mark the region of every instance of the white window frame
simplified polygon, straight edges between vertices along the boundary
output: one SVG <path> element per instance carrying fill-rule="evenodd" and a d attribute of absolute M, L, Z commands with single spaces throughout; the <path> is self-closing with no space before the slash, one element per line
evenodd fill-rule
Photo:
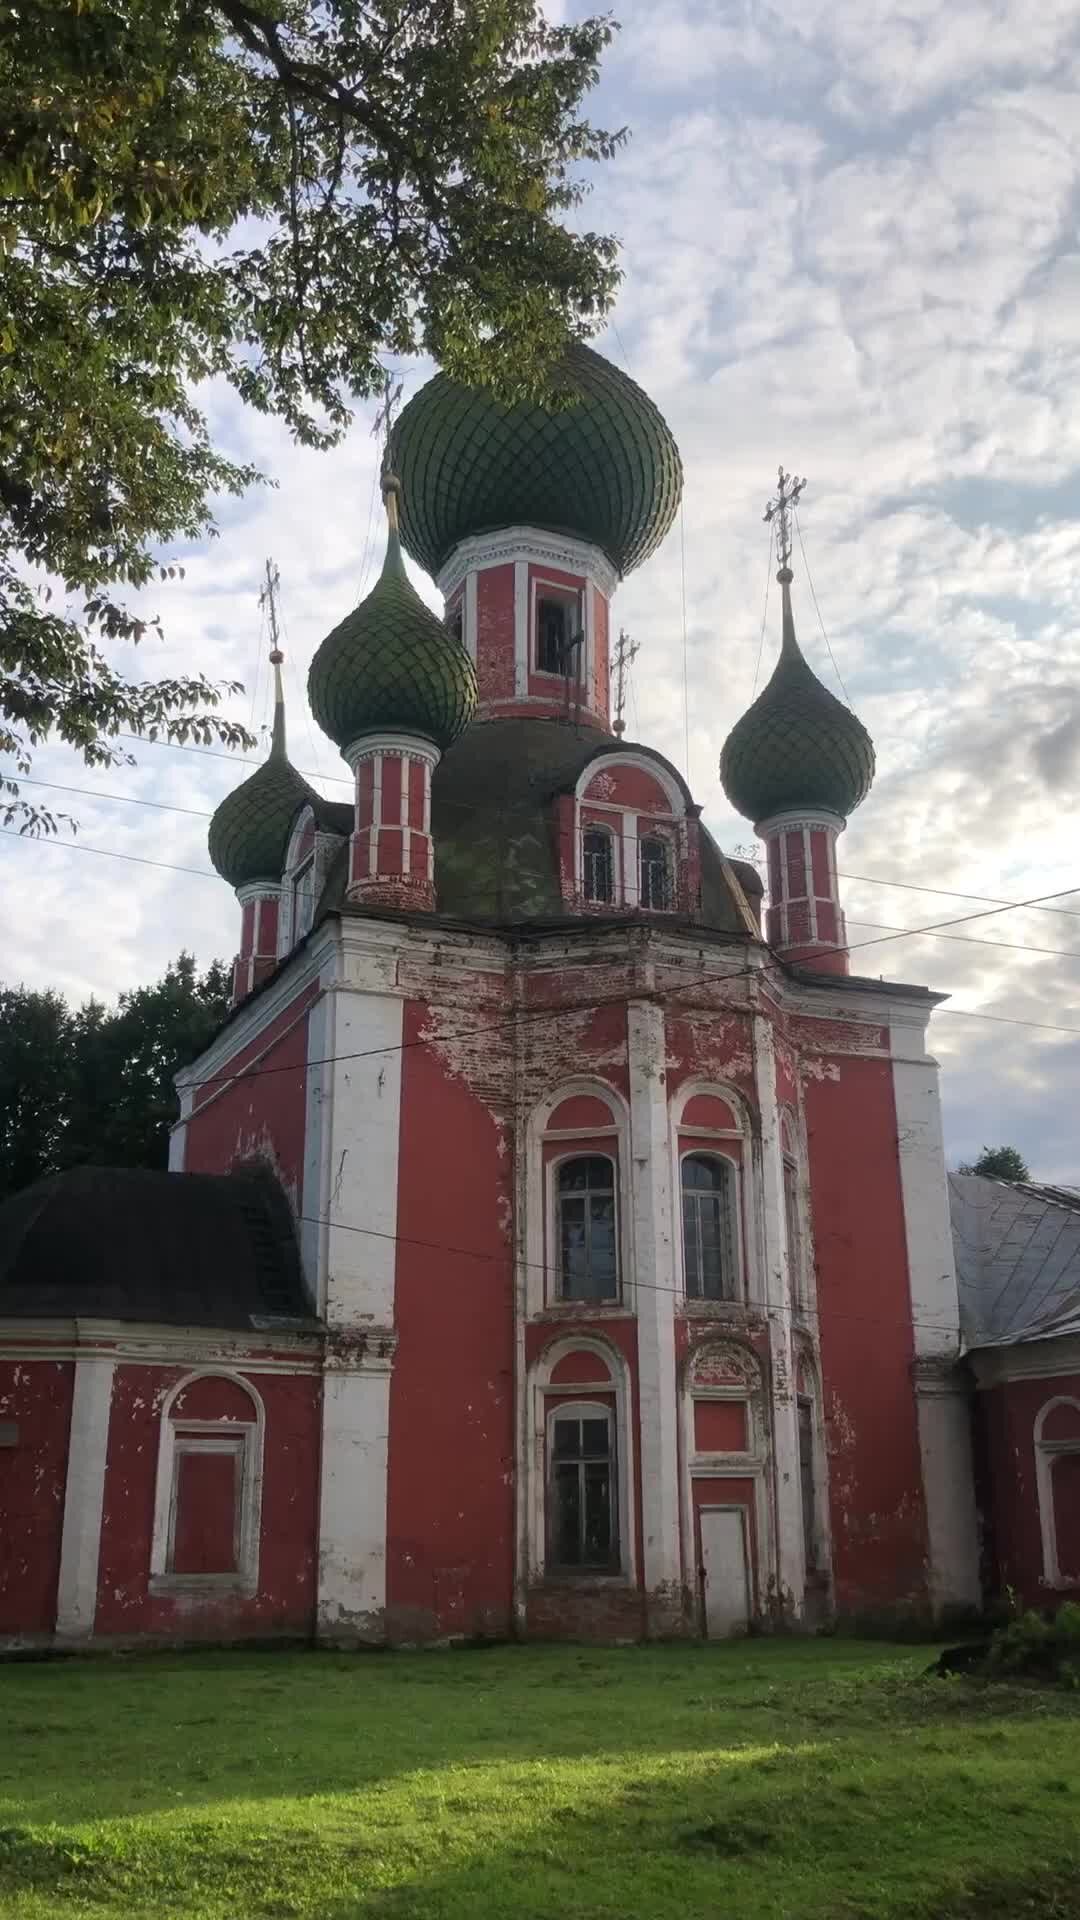
<path fill-rule="evenodd" d="M 174 1385 L 161 1407 L 149 1584 L 151 1593 L 228 1591 L 252 1595 L 258 1591 L 265 1422 L 265 1410 L 261 1397 L 246 1378 L 232 1371 L 202 1369 L 187 1375 Z M 172 1560 L 177 1516 L 181 1460 L 187 1452 L 219 1452 L 239 1455 L 236 1568 L 232 1571 L 202 1574 L 172 1572 Z M 174 1418 L 171 1411 L 179 1396 L 205 1379 L 224 1380 L 244 1392 L 253 1407 L 251 1420 Z"/>
<path fill-rule="evenodd" d="M 545 1425 L 545 1574 L 551 1578 L 572 1580 L 621 1577 L 623 1564 L 623 1547 L 620 1523 L 620 1471 L 618 1426 L 614 1410 L 610 1405 L 584 1399 L 580 1401 L 557 1402 L 547 1406 Z M 604 1567 L 568 1565 L 549 1557 L 551 1510 L 555 1459 L 553 1439 L 555 1424 L 560 1420 L 585 1420 L 603 1417 L 608 1427 L 608 1459 L 611 1477 L 610 1513 L 614 1534 L 613 1564 Z"/>
<path fill-rule="evenodd" d="M 1080 1439 L 1057 1441 L 1045 1441 L 1042 1436 L 1047 1421 L 1053 1410 L 1066 1405 L 1080 1412 L 1080 1398 L 1070 1395 L 1056 1395 L 1046 1402 L 1036 1416 L 1033 1433 L 1036 1471 L 1036 1480 L 1043 1559 L 1042 1584 L 1051 1589 L 1065 1591 L 1080 1588 L 1080 1576 L 1062 1574 L 1058 1558 L 1056 1518 L 1054 1503 L 1053 1470 L 1057 1460 L 1063 1456 L 1080 1453 Z"/>
<path fill-rule="evenodd" d="M 593 1140 L 605 1141 L 605 1133 L 585 1135 L 580 1143 L 567 1142 L 566 1150 L 546 1159 L 548 1209 L 551 1283 L 548 1302 L 555 1306 L 585 1314 L 596 1308 L 604 1311 L 621 1306 L 623 1301 L 623 1259 L 620 1193 L 620 1165 L 617 1139 L 595 1147 L 588 1143 Z M 559 1169 L 575 1159 L 606 1159 L 612 1165 L 612 1188 L 614 1204 L 614 1234 L 616 1273 L 616 1292 L 601 1300 L 564 1295 L 562 1291 L 562 1253 L 561 1212 L 558 1175 Z M 548 1140 L 566 1138 L 548 1135 Z"/>
<path fill-rule="evenodd" d="M 643 912 L 673 912 L 677 910 L 677 899 L 675 847 L 670 829 L 664 824 L 651 829 L 645 834 L 638 833 L 636 844 L 636 877 L 637 903 Z M 643 859 L 642 848 L 646 840 L 655 841 L 665 847 L 666 895 L 665 905 L 661 907 L 651 905 L 646 907 L 643 903 L 642 868 Z"/>
<path fill-rule="evenodd" d="M 620 904 L 622 891 L 620 866 L 621 842 L 613 826 L 601 821 L 583 819 L 580 826 L 581 846 L 581 896 L 584 903 L 591 907 L 615 907 Z M 586 863 L 585 840 L 589 834 L 600 834 L 608 841 L 611 878 L 611 897 L 605 900 L 589 895 L 586 890 Z"/>
<path fill-rule="evenodd" d="M 698 1307 L 722 1308 L 744 1304 L 746 1296 L 742 1253 L 740 1167 L 734 1156 L 718 1145 L 710 1143 L 707 1137 L 700 1140 L 683 1138 L 678 1141 L 678 1166 L 680 1291 L 683 1301 Z M 733 1288 L 730 1294 L 717 1296 L 689 1293 L 686 1270 L 683 1174 L 683 1162 L 688 1158 L 714 1159 L 724 1164 L 728 1186 L 728 1202 L 730 1213 Z"/>
<path fill-rule="evenodd" d="M 590 1309 L 593 1315 L 630 1317 L 635 1312 L 634 1259 L 631 1232 L 632 1208 L 622 1204 L 630 1151 L 629 1113 L 621 1090 L 595 1076 L 579 1075 L 558 1083 L 533 1109 L 526 1124 L 524 1232 L 519 1246 L 517 1284 L 526 1319 L 546 1315 L 581 1315 L 585 1303 L 558 1304 L 555 1223 L 551 1202 L 549 1166 L 565 1155 L 585 1152 L 587 1143 L 610 1142 L 599 1151 L 612 1151 L 617 1164 L 616 1214 L 619 1236 L 620 1303 Z M 563 1103 L 581 1095 L 598 1099 L 612 1116 L 608 1126 L 551 1130 L 549 1120 Z M 559 1149 L 548 1158 L 544 1149 L 552 1147 Z"/>
<path fill-rule="evenodd" d="M 671 1168 L 672 1194 L 678 1196 L 678 1230 L 675 1236 L 676 1280 L 679 1311 L 698 1317 L 717 1315 L 738 1316 L 764 1296 L 761 1281 L 761 1257 L 756 1214 L 758 1187 L 753 1177 L 754 1160 L 750 1153 L 751 1131 L 744 1101 L 738 1091 L 725 1083 L 701 1079 L 685 1082 L 671 1104 Z M 712 1153 L 730 1159 L 735 1175 L 737 1293 L 733 1300 L 702 1300 L 686 1294 L 681 1198 L 682 1179 L 681 1160 L 687 1152 Z M 713 1097 L 728 1107 L 735 1125 L 726 1129 L 685 1124 L 683 1117 L 692 1100 L 699 1096 Z"/>
<path fill-rule="evenodd" d="M 566 1579 L 580 1588 L 584 1583 L 634 1587 L 637 1577 L 637 1552 L 634 1502 L 637 1470 L 637 1437 L 631 1417 L 632 1391 L 627 1360 L 616 1346 L 596 1336 L 567 1331 L 558 1335 L 534 1362 L 530 1375 L 526 1442 L 523 1469 L 526 1546 L 524 1574 L 527 1584 Z M 592 1404 L 590 1395 L 614 1396 L 616 1479 L 620 1571 L 547 1572 L 547 1415 L 560 1409 L 549 1406 L 550 1396 L 566 1393 L 566 1407 Z M 597 1356 L 596 1378 L 559 1385 L 551 1377 L 563 1357 L 583 1351 Z"/>
<path fill-rule="evenodd" d="M 586 624 L 585 590 L 533 575 L 530 584 L 530 609 L 528 643 L 529 674 L 538 676 L 558 687 L 588 684 L 588 664 L 589 637 Z M 568 675 L 539 667 L 539 601 L 544 598 L 555 599 L 568 606 L 572 603 L 582 638 L 580 646 L 575 650 L 574 671 Z"/>

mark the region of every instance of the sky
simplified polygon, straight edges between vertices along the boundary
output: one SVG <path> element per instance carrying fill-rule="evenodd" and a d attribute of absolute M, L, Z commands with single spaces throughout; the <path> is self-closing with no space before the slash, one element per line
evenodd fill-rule
<path fill-rule="evenodd" d="M 624 278 L 610 326 L 595 344 L 650 392 L 678 438 L 687 476 L 682 516 L 658 553 L 620 587 L 615 615 L 638 642 L 627 729 L 686 769 L 709 826 L 730 852 L 749 847 L 753 830 L 730 812 L 716 778 L 722 740 L 776 663 L 780 618 L 762 516 L 779 464 L 807 476 L 793 593 L 800 644 L 821 679 L 857 710 L 876 740 L 878 779 L 839 845 L 855 969 L 930 986 L 950 997 L 932 1019 L 951 1165 L 989 1143 L 1018 1145 L 1038 1178 L 1080 1178 L 1076 1090 L 1080 1080 L 1080 19 L 1074 0 L 805 0 L 797 10 L 692 0 L 626 0 L 590 117 L 632 131 L 624 151 L 596 172 L 583 224 L 621 236 Z M 183 947 L 204 963 L 235 950 L 239 911 L 206 858 L 206 815 L 249 770 L 231 760 L 142 744 L 134 766 L 94 774 L 64 748 L 39 753 L 33 775 L 93 793 L 27 792 L 77 815 L 80 832 L 44 847 L 6 837 L 0 852 L 0 979 L 106 999 L 158 976 Z M 316 455 L 215 387 L 204 396 L 216 439 L 233 458 L 256 460 L 274 484 L 220 505 L 218 540 L 176 554 L 186 573 L 156 596 L 166 637 L 146 642 L 137 664 L 146 675 L 197 670 L 246 683 L 227 710 L 258 730 L 269 723 L 270 691 L 257 593 L 267 555 L 280 567 L 291 757 L 332 796 L 349 797 L 345 766 L 308 716 L 302 691 L 313 650 L 373 582 L 383 546 L 370 418 L 360 414 L 341 448 Z M 986 911 L 983 897 L 1015 902 L 1071 889 L 1055 908 L 1001 911 L 928 936 L 881 936 Z M 431 371 L 420 362 L 406 369 L 406 398 Z M 138 866 L 91 847 L 198 872 Z"/>

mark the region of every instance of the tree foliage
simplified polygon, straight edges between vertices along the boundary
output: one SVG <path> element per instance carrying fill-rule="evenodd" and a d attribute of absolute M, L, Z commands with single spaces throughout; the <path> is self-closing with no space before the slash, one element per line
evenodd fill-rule
<path fill-rule="evenodd" d="M 200 383 L 216 378 L 312 446 L 332 445 L 346 429 L 353 403 L 383 385 L 382 355 L 430 351 L 457 377 L 491 384 L 507 398 L 545 389 L 566 335 L 587 331 L 609 304 L 617 278 L 612 240 L 564 224 L 583 196 L 581 167 L 609 155 L 620 138 L 592 126 L 579 111 L 613 28 L 605 18 L 552 27 L 529 0 L 51 0 L 24 0 L 0 22 L 0 744 L 25 774 L 33 748 L 54 732 L 99 766 L 125 757 L 114 738 L 123 731 L 241 742 L 245 734 L 215 712 L 224 689 L 200 677 L 128 682 L 110 664 L 98 640 L 140 640 L 148 627 L 124 599 L 156 578 L 161 548 L 212 532 L 211 496 L 244 489 L 259 476 L 217 449 L 195 396 Z M 8 779 L 9 807 L 41 822 Z M 62 584 L 55 604 L 45 600 L 44 575 Z"/>
<path fill-rule="evenodd" d="M 1030 1179 L 1029 1169 L 1018 1149 L 1010 1146 L 991 1148 L 984 1145 L 979 1156 L 973 1163 L 961 1165 L 957 1171 L 961 1173 L 1014 1182 L 1024 1182 Z"/>
<path fill-rule="evenodd" d="M 199 976 L 192 956 L 184 953 L 155 985 L 121 995 L 118 1006 L 110 1011 L 94 1000 L 73 1011 L 55 991 L 36 992 L 23 987 L 0 989 L 0 1198 L 47 1174 L 82 1164 L 166 1167 L 169 1129 L 178 1112 L 173 1080 L 177 1071 L 202 1051 L 229 1009 L 229 970 L 215 961 Z"/>

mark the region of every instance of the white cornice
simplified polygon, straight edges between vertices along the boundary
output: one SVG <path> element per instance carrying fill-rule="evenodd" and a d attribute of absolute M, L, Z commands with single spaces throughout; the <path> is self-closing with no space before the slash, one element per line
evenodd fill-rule
<path fill-rule="evenodd" d="M 1021 1341 L 1014 1344 L 973 1349 L 966 1356 L 974 1370 L 978 1386 L 984 1388 L 1015 1381 L 1046 1379 L 1080 1373 L 1080 1336 L 1073 1335 L 1055 1339 Z"/>
<path fill-rule="evenodd" d="M 449 597 L 467 575 L 482 568 L 525 561 L 552 566 L 569 573 L 583 576 L 610 601 L 621 577 L 601 549 L 587 542 L 534 527 L 517 525 L 467 538 L 459 544 L 436 578 L 436 584 L 445 597 Z"/>

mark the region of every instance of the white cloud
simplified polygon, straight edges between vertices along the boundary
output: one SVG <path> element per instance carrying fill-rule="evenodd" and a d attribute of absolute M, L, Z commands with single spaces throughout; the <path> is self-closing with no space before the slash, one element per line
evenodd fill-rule
<path fill-rule="evenodd" d="M 728 811 L 715 776 L 721 742 L 755 687 L 767 567 L 762 507 L 779 459 L 811 474 L 802 517 L 813 578 L 841 675 L 878 744 L 879 780 L 841 845 L 844 872 L 1018 899 L 1078 882 L 1076 796 L 1080 757 L 1080 399 L 1077 74 L 1080 26 L 1071 0 L 1030 8 L 1015 0 L 810 0 L 801 9 L 634 0 L 606 70 L 595 119 L 633 124 L 633 143 L 599 177 L 584 223 L 622 233 L 626 278 L 604 349 L 654 394 L 678 436 L 688 474 L 684 514 L 691 779 L 710 822 L 731 845 L 751 835 Z M 250 678 L 260 647 L 257 580 L 267 553 L 282 569 L 293 758 L 325 774 L 343 771 L 332 747 L 308 726 L 297 691 L 317 642 L 348 610 L 382 550 L 373 443 L 362 420 L 344 448 L 323 457 L 293 447 L 278 427 L 214 391 L 215 430 L 240 457 L 259 459 L 279 486 L 222 506 L 222 535 L 160 599 L 167 640 L 148 644 L 145 668 Z M 988 1139 L 1014 1141 L 1047 1176 L 1077 1175 L 1072 1097 L 1080 1040 L 967 1017 L 977 1007 L 1013 1019 L 1080 1027 L 1080 959 L 973 944 L 990 939 L 1080 952 L 1080 893 L 1073 914 L 1009 913 L 933 938 L 866 945 L 862 967 L 940 986 L 954 997 L 936 1023 L 951 1141 L 964 1154 Z M 0 872 L 5 974 L 104 995 L 152 976 L 185 944 L 204 960 L 232 951 L 236 908 L 220 882 L 63 851 L 5 844 Z M 680 765 L 684 758 L 682 539 L 677 528 L 659 555 L 621 590 L 617 613 L 640 641 L 630 724 Z M 245 770 L 213 759 L 140 747 L 138 769 L 93 776 L 59 749 L 40 756 L 40 776 L 208 811 Z M 82 843 L 203 868 L 205 821 L 76 799 Z M 846 896 L 855 938 L 870 941 L 878 924 L 917 926 L 965 912 L 965 901 L 850 881 Z M 797 551 L 797 616 L 804 649 L 828 686 L 838 689 Z M 775 662 L 778 611 L 774 592 L 757 688 Z M 268 717 L 265 671 L 254 716 Z M 248 719 L 251 690 L 232 710 Z"/>

